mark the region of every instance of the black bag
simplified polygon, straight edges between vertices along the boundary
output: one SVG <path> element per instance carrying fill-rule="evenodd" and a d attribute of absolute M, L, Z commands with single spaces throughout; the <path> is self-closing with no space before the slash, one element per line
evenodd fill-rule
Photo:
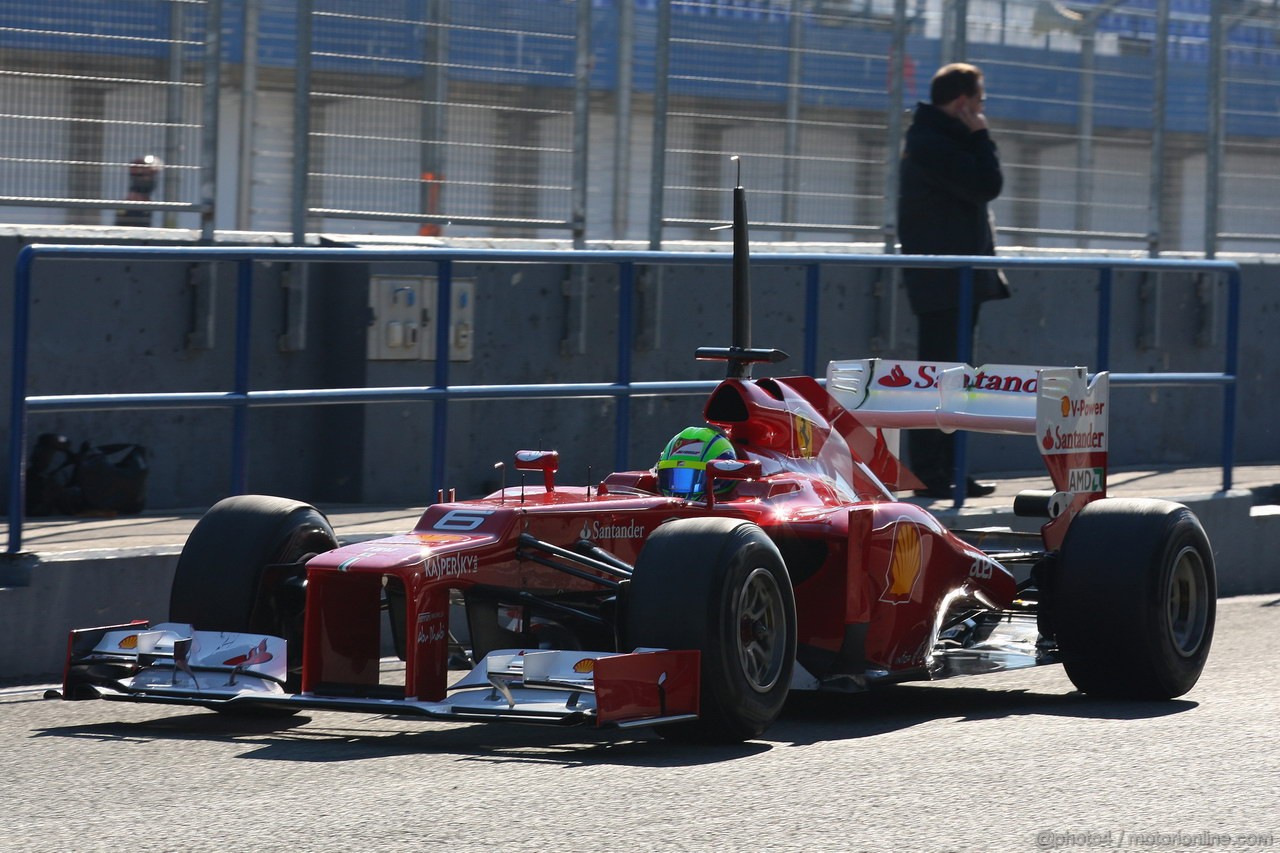
<path fill-rule="evenodd" d="M 28 463 L 26 489 L 26 513 L 30 516 L 44 516 L 58 514 L 72 514 L 79 510 L 68 507 L 69 493 L 75 475 L 75 456 L 67 437 L 46 432 L 37 438 Z"/>
<path fill-rule="evenodd" d="M 128 514 L 140 513 L 145 508 L 146 482 L 148 473 L 147 452 L 143 446 L 135 444 L 114 444 L 91 447 L 86 443 L 79 455 L 76 482 L 87 510 L 107 511 Z"/>
<path fill-rule="evenodd" d="M 78 451 L 73 451 L 69 440 L 64 436 L 48 433 L 39 436 L 32 451 L 27 471 L 26 512 L 30 516 L 68 515 L 96 512 L 135 514 L 145 507 L 146 483 L 148 469 L 146 448 L 136 444 L 114 444 L 95 447 L 85 441 Z"/>

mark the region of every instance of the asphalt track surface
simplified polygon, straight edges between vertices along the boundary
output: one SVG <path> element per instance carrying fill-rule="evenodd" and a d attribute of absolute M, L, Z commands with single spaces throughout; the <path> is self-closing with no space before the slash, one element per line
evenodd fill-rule
<path fill-rule="evenodd" d="M 861 697 L 798 697 L 762 739 L 733 747 L 695 748 L 665 743 L 646 730 L 631 735 L 575 729 L 439 724 L 417 720 L 324 712 L 282 720 L 237 720 L 202 710 L 102 702 L 64 702 L 42 699 L 44 686 L 0 689 L 0 851 L 386 851 L 461 850 L 620 851 L 896 851 L 1183 850 L 1280 851 L 1280 598 L 1255 596 L 1223 600 L 1210 663 L 1195 690 L 1179 700 L 1157 704 L 1103 701 L 1079 695 L 1058 667 L 893 688 Z"/>

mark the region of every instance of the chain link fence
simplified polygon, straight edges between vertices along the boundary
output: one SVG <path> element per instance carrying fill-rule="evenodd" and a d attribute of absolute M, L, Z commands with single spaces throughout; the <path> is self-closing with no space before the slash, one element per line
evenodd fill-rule
<path fill-rule="evenodd" d="M 869 4 L 859 4 L 861 11 L 839 10 L 826 3 L 767 4 L 729 4 L 705 1 L 672 3 L 669 41 L 666 176 L 661 208 L 667 233 L 692 238 L 705 237 L 706 229 L 730 218 L 730 189 L 737 180 L 727 154 L 740 155 L 751 195 L 751 216 L 760 231 L 772 230 L 785 239 L 805 231 L 808 239 L 857 236 L 878 240 L 883 226 L 889 102 L 887 89 L 891 33 Z"/>
<path fill-rule="evenodd" d="M 325 218 L 325 228 L 350 228 L 352 219 L 415 220 L 422 235 L 439 235 L 450 223 L 499 227 L 514 235 L 536 227 L 571 228 L 577 4 L 432 0 L 317 0 L 313 14 L 309 216 Z"/>
<path fill-rule="evenodd" d="M 1163 252 L 1274 251 L 1280 236 L 1280 151 L 1279 0 L 382 0 L 49 0 L 0 0 L 0 213 L 7 222 L 113 224 L 123 209 L 156 224 L 293 232 L 450 237 L 572 237 L 577 241 L 715 239 L 713 228 L 729 219 L 730 193 L 741 167 L 757 239 L 893 243 L 898 147 L 912 108 L 940 64 L 963 58 L 987 72 L 988 112 L 1006 171 L 1005 192 L 995 205 L 1001 246 Z"/>
<path fill-rule="evenodd" d="M 0 188 L 0 214 L 6 222 L 26 223 L 155 225 L 175 224 L 178 211 L 194 211 L 187 225 L 200 224 L 199 214 L 211 200 L 203 197 L 200 176 L 208 143 L 202 136 L 209 128 L 209 69 L 205 63 L 208 23 L 219 0 L 123 0 L 111 3 L 59 0 L 38 3 L 3 0 L 0 4 Z"/>

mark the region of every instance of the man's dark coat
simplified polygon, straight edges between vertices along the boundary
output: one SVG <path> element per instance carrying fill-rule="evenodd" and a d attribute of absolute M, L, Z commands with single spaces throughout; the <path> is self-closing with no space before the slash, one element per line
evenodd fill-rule
<path fill-rule="evenodd" d="M 899 235 L 903 254 L 994 255 L 994 239 L 987 205 L 1002 191 L 1003 179 L 995 144 L 987 130 L 971 131 L 964 123 L 929 103 L 919 103 L 906 136 L 901 166 L 898 217 Z M 959 301 L 958 271 L 943 269 L 906 269 L 903 274 L 914 314 L 955 309 Z M 974 303 L 1008 297 L 1009 289 L 997 270 L 974 270 Z"/>

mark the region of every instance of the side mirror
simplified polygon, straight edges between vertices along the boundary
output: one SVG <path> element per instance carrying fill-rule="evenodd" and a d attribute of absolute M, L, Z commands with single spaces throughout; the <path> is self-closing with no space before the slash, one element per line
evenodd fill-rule
<path fill-rule="evenodd" d="M 707 462 L 707 478 L 706 491 L 708 508 L 714 506 L 715 501 L 714 484 L 716 480 L 731 480 L 740 481 L 758 479 L 762 476 L 762 466 L 760 462 L 755 460 L 748 461 L 721 459 Z"/>
<path fill-rule="evenodd" d="M 522 471 L 543 471 L 545 488 L 547 492 L 554 492 L 554 476 L 558 468 L 559 453 L 555 451 L 544 451 L 522 450 L 515 453 L 515 469 Z"/>

